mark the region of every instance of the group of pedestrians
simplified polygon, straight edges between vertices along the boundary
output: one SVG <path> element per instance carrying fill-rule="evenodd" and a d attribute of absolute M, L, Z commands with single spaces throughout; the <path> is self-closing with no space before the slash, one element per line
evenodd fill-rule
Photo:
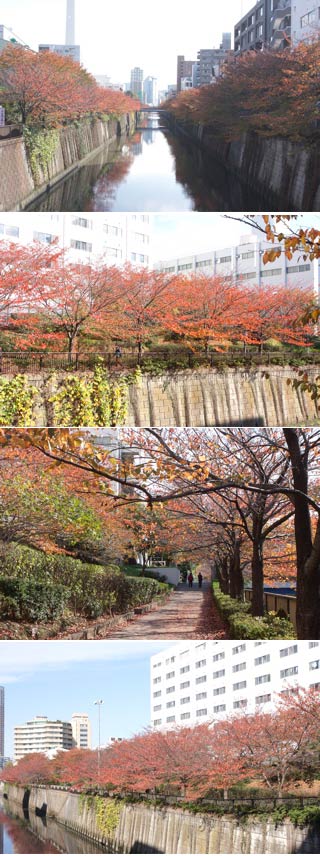
<path fill-rule="evenodd" d="M 191 571 L 190 572 L 187 577 L 188 583 L 188 585 L 190 589 L 193 588 L 194 577 Z M 197 576 L 198 582 L 198 586 L 200 590 L 202 587 L 203 577 L 200 571 Z"/>

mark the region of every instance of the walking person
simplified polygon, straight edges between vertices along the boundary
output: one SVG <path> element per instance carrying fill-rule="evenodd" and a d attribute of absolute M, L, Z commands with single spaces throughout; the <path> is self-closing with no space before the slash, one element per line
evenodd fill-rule
<path fill-rule="evenodd" d="M 198 584 L 200 590 L 202 587 L 203 577 L 200 571 L 198 574 Z"/>
<path fill-rule="evenodd" d="M 190 590 L 193 586 L 193 575 L 191 571 L 190 572 L 188 576 L 188 583 Z"/>

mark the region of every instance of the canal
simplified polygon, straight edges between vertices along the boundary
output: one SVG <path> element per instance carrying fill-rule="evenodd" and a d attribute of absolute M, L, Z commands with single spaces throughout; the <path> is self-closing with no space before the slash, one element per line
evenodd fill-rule
<path fill-rule="evenodd" d="M 142 212 L 213 211 L 266 210 L 267 200 L 260 198 L 225 170 L 223 166 L 191 142 L 175 137 L 164 125 L 164 119 L 157 112 L 146 115 L 131 137 L 121 137 L 93 155 L 86 162 L 29 206 L 27 210 L 48 211 L 115 211 Z"/>
<path fill-rule="evenodd" d="M 33 812 L 24 811 L 17 805 L 18 816 L 9 812 L 5 803 L 0 801 L 0 854 L 44 854 L 67 853 L 78 854 L 105 853 L 110 852 L 102 846 L 67 829 L 50 818 L 37 817 Z"/>

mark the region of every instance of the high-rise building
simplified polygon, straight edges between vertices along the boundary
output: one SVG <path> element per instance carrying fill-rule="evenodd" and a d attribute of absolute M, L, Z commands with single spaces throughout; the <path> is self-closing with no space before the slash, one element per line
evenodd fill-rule
<path fill-rule="evenodd" d="M 131 70 L 130 85 L 130 90 L 141 102 L 143 99 L 143 71 L 140 67 L 136 67 Z"/>
<path fill-rule="evenodd" d="M 73 45 L 75 41 L 75 0 L 67 0 L 66 25 L 66 45 Z"/>
<path fill-rule="evenodd" d="M 0 686 L 0 757 L 4 757 L 4 746 L 5 730 L 4 732 L 5 724 L 5 688 L 2 686 Z"/>
<path fill-rule="evenodd" d="M 38 752 L 47 754 L 55 750 L 68 750 L 72 748 L 73 744 L 72 723 L 58 720 L 54 721 L 49 720 L 46 716 L 37 716 L 22 725 L 16 726 L 14 730 L 14 755 L 16 761 L 28 754 Z"/>
<path fill-rule="evenodd" d="M 190 725 L 220 718 L 243 711 L 252 713 L 256 710 L 272 710 L 278 702 L 280 694 L 290 692 L 297 686 L 320 689 L 320 641 L 267 641 L 227 642 L 222 641 L 180 642 L 151 657 L 151 723 L 154 728 L 167 729 L 174 726 Z"/>
<path fill-rule="evenodd" d="M 143 86 L 143 99 L 145 104 L 152 106 L 156 106 L 158 102 L 157 87 L 157 79 L 149 75 L 144 81 Z"/>
<path fill-rule="evenodd" d="M 181 92 L 181 84 L 182 78 L 192 78 L 192 71 L 195 60 L 185 60 L 184 55 L 178 55 L 177 60 L 177 92 Z"/>
<path fill-rule="evenodd" d="M 314 290 L 315 297 L 320 294 L 320 260 L 304 260 L 294 255 L 289 260 L 283 252 L 280 257 L 265 265 L 263 261 L 264 252 L 270 248 L 270 244 L 253 233 L 243 237 L 239 244 L 203 253 L 192 254 L 159 261 L 154 264 L 156 270 L 174 274 L 180 273 L 187 274 L 201 273 L 210 276 L 228 277 L 254 285 L 285 286 L 292 288 L 302 286 Z"/>
<path fill-rule="evenodd" d="M 306 42 L 319 37 L 320 29 L 320 7 L 319 0 L 295 0 L 292 6 L 291 21 L 291 34 L 292 44 L 295 45 L 299 42 L 306 41 Z"/>
<path fill-rule="evenodd" d="M 44 212 L 32 212 L 27 217 L 22 212 L 0 213 L 0 239 L 25 244 L 38 241 L 49 244 L 55 242 L 69 251 L 70 257 L 75 262 L 88 261 L 88 258 L 102 258 L 110 265 L 122 265 L 128 262 L 135 266 L 151 266 L 152 256 L 151 229 L 152 217 L 146 214 L 102 214 L 96 213 L 84 214 L 51 214 Z"/>
<path fill-rule="evenodd" d="M 235 26 L 234 33 L 234 46 L 235 54 L 238 55 L 249 50 L 261 50 L 265 48 L 281 49 L 289 43 L 291 28 L 291 14 L 292 0 L 257 0 L 255 6 L 251 8 L 249 12 L 241 18 Z"/>
<path fill-rule="evenodd" d="M 73 745 L 78 748 L 89 749 L 91 748 L 91 726 L 89 718 L 87 714 L 82 714 L 76 713 L 72 715 L 71 722 L 73 742 Z"/>

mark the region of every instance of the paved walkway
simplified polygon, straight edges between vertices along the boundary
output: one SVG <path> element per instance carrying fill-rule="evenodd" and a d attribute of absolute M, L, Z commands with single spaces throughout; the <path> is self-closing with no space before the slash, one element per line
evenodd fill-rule
<path fill-rule="evenodd" d="M 200 591 L 196 583 L 191 590 L 186 584 L 180 584 L 165 603 L 157 608 L 140 616 L 136 616 L 131 620 L 121 624 L 118 629 L 114 628 L 106 638 L 119 639 L 182 639 L 186 638 L 203 639 L 214 639 L 227 638 L 225 628 L 222 621 L 213 604 L 209 583 L 204 580 L 203 587 Z"/>

